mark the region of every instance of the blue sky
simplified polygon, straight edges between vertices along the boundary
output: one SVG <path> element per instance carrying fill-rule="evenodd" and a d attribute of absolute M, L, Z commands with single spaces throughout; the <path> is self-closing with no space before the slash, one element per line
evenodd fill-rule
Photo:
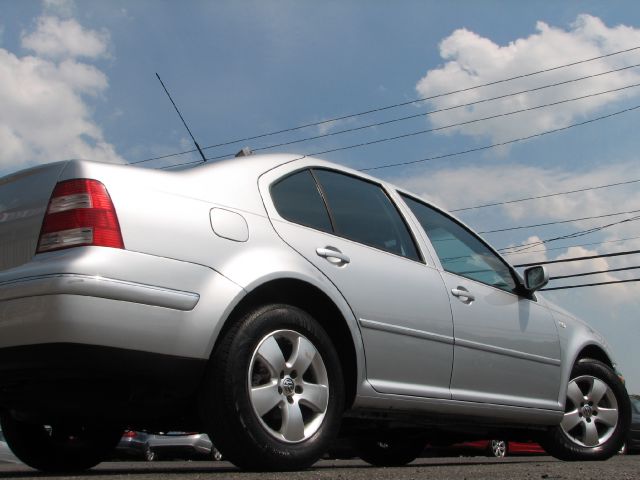
<path fill-rule="evenodd" d="M 0 143 L 0 175 L 34 164 L 74 157 L 131 162 L 192 148 L 190 141 L 154 74 L 162 77 L 201 145 L 205 146 L 408 101 L 640 46 L 640 5 L 634 1 L 447 1 L 254 1 L 0 1 Z M 600 121 L 501 148 L 409 166 L 378 170 L 371 173 L 413 190 L 446 207 L 454 208 L 640 179 L 636 136 L 640 109 Z M 640 86 L 526 113 L 384 143 L 326 154 L 324 158 L 357 168 L 421 159 L 469 149 L 566 126 L 640 105 Z M 606 91 L 640 83 L 640 69 L 633 69 L 495 102 L 283 147 L 274 151 L 311 153 Z M 597 327 L 610 342 L 630 390 L 640 394 L 637 346 L 640 339 L 640 283 L 559 291 L 547 296 Z M 213 156 L 331 132 L 546 85 L 640 63 L 640 49 L 623 54 L 515 81 L 291 133 L 205 151 Z M 459 213 L 462 219 L 477 230 L 541 223 L 640 209 L 639 183 L 624 186 Z M 640 240 L 616 241 L 640 236 L 640 222 L 627 222 L 584 237 L 553 243 L 510 258 L 522 262 L 640 249 Z M 494 246 L 503 247 L 553 237 L 626 218 L 630 215 L 485 235 Z M 638 255 L 549 267 L 552 275 L 640 265 Z M 564 281 L 582 283 L 640 277 L 632 271 Z M 150 167 L 198 158 L 186 155 L 146 164 Z"/>

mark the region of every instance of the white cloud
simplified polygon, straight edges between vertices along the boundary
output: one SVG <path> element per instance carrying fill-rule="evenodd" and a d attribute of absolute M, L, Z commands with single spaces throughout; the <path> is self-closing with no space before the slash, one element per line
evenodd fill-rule
<path fill-rule="evenodd" d="M 568 30 L 553 27 L 543 22 L 536 24 L 537 33 L 502 46 L 467 29 L 456 30 L 440 43 L 440 54 L 446 62 L 442 67 L 431 70 L 417 83 L 416 88 L 420 97 L 427 97 L 449 91 L 487 83 L 635 47 L 640 44 L 640 29 L 624 26 L 608 27 L 599 18 L 588 15 L 580 15 Z M 506 117 L 443 130 L 442 134 L 455 132 L 482 137 L 489 137 L 494 143 L 562 127 L 587 118 L 599 109 L 616 101 L 640 96 L 640 87 Z M 623 87 L 640 82 L 640 74 L 635 68 L 561 86 L 518 95 L 495 101 L 432 115 L 429 118 L 434 128 L 582 96 Z M 435 109 L 445 108 L 599 73 L 637 63 L 627 55 L 615 55 L 603 59 L 491 86 L 430 100 Z"/>
<path fill-rule="evenodd" d="M 74 19 L 63 20 L 53 16 L 42 16 L 37 19 L 37 29 L 30 33 L 22 32 L 22 43 L 23 47 L 33 51 L 39 56 L 57 59 L 68 57 L 74 58 L 78 57 L 97 58 L 106 55 L 109 42 L 109 34 L 104 31 L 99 32 L 85 29 Z"/>
<path fill-rule="evenodd" d="M 108 87 L 108 80 L 104 73 L 92 65 L 76 60 L 78 56 L 93 57 L 104 55 L 108 47 L 106 34 L 85 29 L 74 20 L 63 20 L 53 17 L 40 17 L 36 23 L 37 27 L 33 33 L 23 34 L 23 46 L 31 49 L 37 54 L 20 57 L 5 49 L 0 48 L 0 151 L 0 174 L 27 166 L 70 158 L 82 158 L 114 162 L 124 162 L 112 145 L 105 141 L 102 131 L 93 119 L 87 97 L 102 95 Z"/>

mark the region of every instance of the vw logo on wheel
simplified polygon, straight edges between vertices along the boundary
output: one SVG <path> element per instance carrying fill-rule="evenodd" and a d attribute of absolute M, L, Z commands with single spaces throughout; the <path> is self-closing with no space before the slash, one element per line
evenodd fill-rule
<path fill-rule="evenodd" d="M 282 389 L 284 394 L 288 396 L 293 395 L 293 394 L 295 390 L 295 384 L 294 380 L 290 377 L 286 376 L 282 381 Z"/>

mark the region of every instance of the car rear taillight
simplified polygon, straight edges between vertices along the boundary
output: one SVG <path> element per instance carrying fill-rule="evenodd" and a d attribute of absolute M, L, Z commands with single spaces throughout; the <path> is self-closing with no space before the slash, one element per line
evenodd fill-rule
<path fill-rule="evenodd" d="M 101 246 L 124 249 L 124 246 L 117 216 L 111 199 L 104 185 L 100 181 L 89 179 L 74 179 L 58 183 L 54 189 L 44 219 L 39 239 L 36 253 L 41 253 L 78 246 Z"/>

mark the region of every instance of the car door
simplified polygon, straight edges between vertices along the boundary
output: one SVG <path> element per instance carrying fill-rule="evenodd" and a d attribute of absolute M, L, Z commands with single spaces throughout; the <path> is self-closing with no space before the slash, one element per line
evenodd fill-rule
<path fill-rule="evenodd" d="M 282 168 L 268 177 L 268 195 L 273 202 L 265 202 L 274 227 L 282 239 L 302 255 L 332 281 L 344 296 L 358 320 L 364 344 L 367 378 L 377 392 L 450 399 L 449 386 L 453 357 L 453 323 L 447 294 L 437 269 L 425 263 L 403 218 L 383 188 L 378 184 L 350 175 L 327 169 L 306 169 L 285 173 Z"/>
<path fill-rule="evenodd" d="M 554 320 L 548 309 L 536 301 L 535 297 L 517 293 L 522 291 L 512 269 L 484 242 L 463 225 L 441 212 L 411 197 L 402 196 L 425 231 L 441 264 L 443 278 L 450 296 L 455 332 L 454 361 L 451 383 L 452 398 L 459 400 L 541 408 L 557 409 L 561 370 L 559 337 Z"/>

